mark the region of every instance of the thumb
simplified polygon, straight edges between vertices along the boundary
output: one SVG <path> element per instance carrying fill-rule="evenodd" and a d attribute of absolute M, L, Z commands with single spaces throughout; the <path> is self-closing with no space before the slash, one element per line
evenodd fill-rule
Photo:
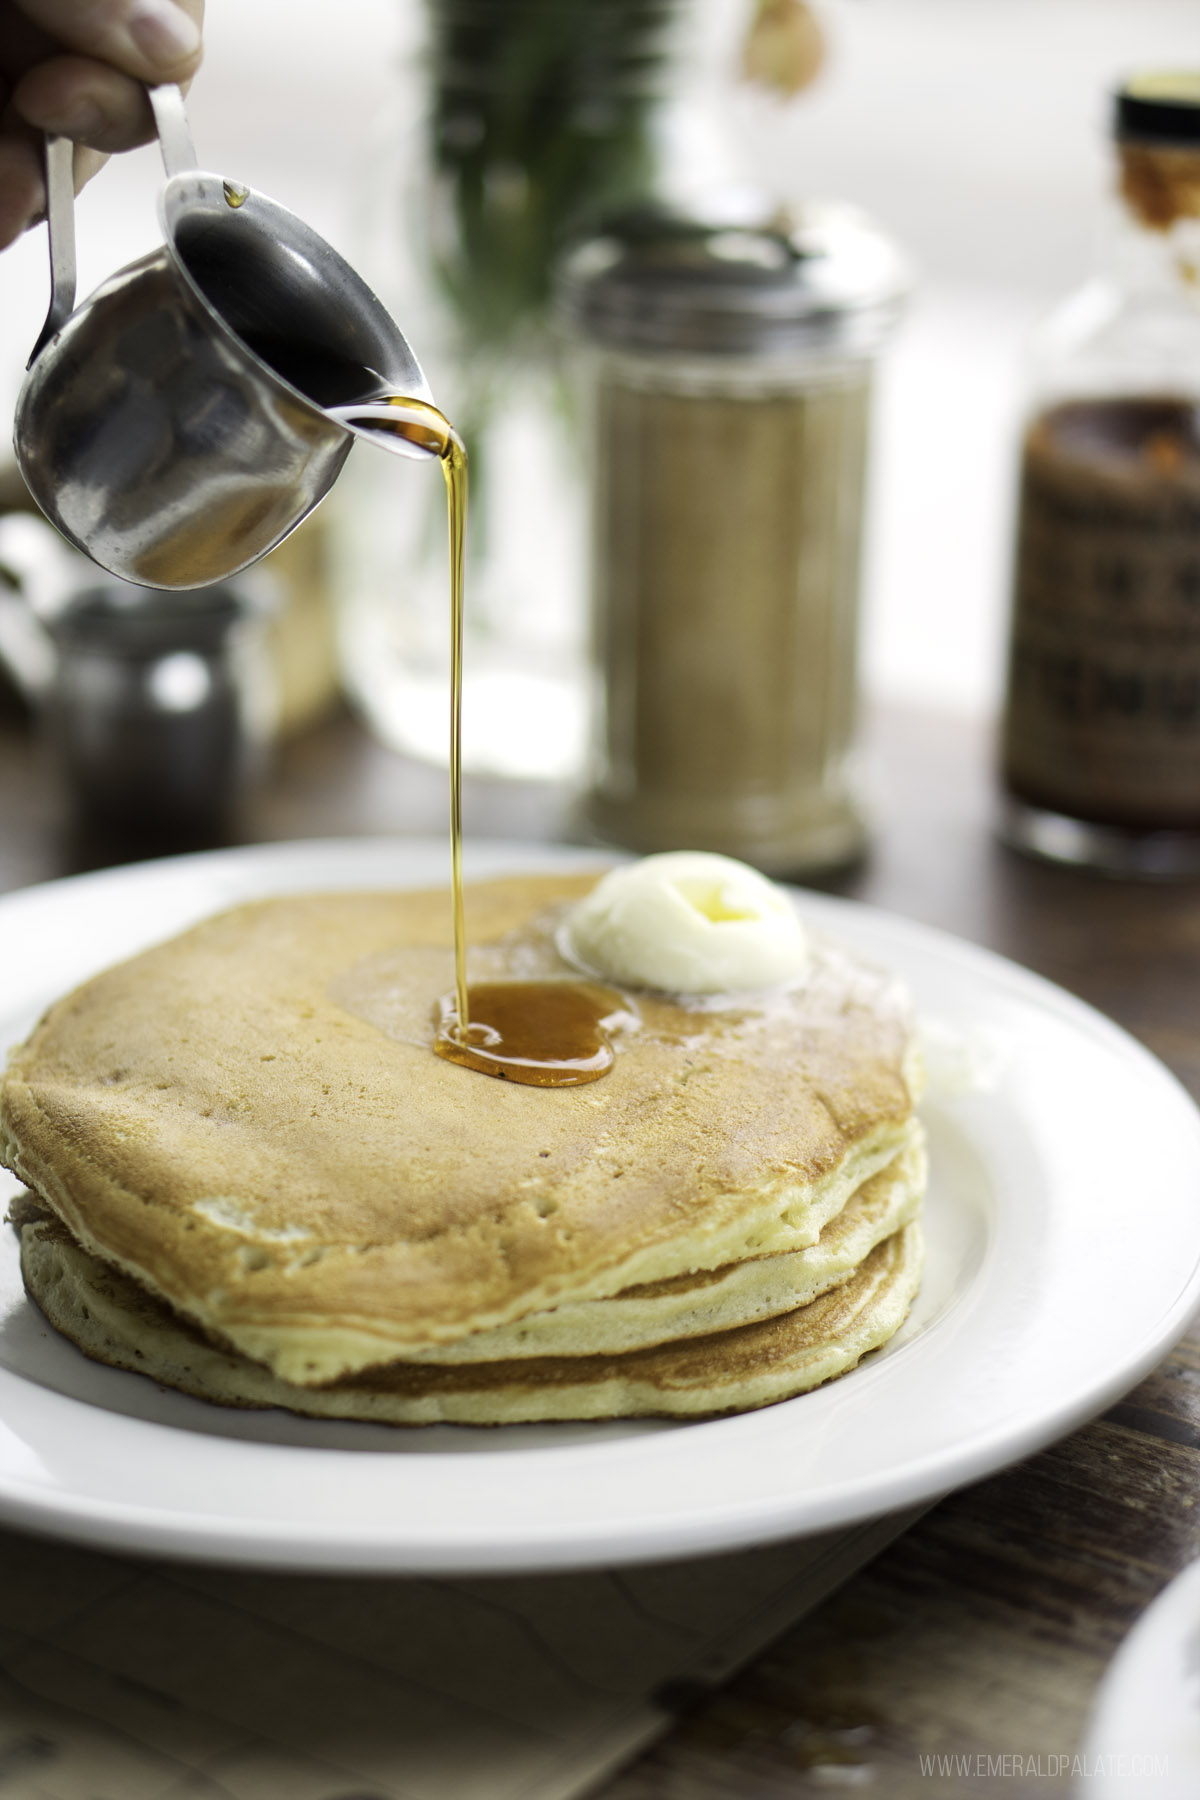
<path fill-rule="evenodd" d="M 77 0 L 15 0 L 21 11 L 38 27 L 65 50 L 107 64 L 136 80 L 152 83 L 183 79 L 195 72 L 200 60 L 203 0 L 92 0 L 86 5 Z"/>

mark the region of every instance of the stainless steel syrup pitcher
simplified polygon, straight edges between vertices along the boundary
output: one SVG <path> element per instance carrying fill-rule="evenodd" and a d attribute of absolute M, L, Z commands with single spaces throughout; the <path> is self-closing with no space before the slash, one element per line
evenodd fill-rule
<path fill-rule="evenodd" d="M 103 568 L 125 580 L 167 588 L 192 588 L 226 580 L 276 546 L 325 496 L 342 466 L 356 434 L 325 409 L 393 393 L 431 399 L 418 362 L 381 303 L 331 247 L 287 210 L 253 190 L 197 168 L 180 89 L 167 85 L 149 91 L 167 177 L 158 203 L 165 244 L 109 278 L 75 311 L 72 145 L 65 139 L 47 139 L 47 204 L 52 280 L 51 307 L 17 402 L 14 439 L 17 459 L 33 498 L 62 534 Z"/>

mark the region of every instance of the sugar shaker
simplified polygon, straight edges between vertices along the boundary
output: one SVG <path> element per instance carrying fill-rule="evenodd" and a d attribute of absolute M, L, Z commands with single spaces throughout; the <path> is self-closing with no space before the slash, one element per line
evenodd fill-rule
<path fill-rule="evenodd" d="M 689 847 L 728 852 L 777 875 L 819 869 L 853 859 L 866 838 L 856 767 L 859 572 L 872 373 L 879 352 L 900 315 L 910 276 L 903 255 L 872 224 L 844 207 L 812 207 L 789 219 L 738 227 L 676 217 L 634 217 L 578 250 L 564 270 L 561 305 L 576 347 L 590 448 L 592 492 L 591 611 L 594 700 L 589 780 L 582 802 L 584 824 L 602 838 L 642 851 Z"/>

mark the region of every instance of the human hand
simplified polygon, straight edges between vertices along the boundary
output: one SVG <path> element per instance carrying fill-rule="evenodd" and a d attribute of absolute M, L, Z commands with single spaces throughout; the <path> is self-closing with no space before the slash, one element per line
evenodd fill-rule
<path fill-rule="evenodd" d="M 200 63 L 203 0 L 0 0 L 0 249 L 9 244 L 42 214 L 45 204 L 41 136 L 44 131 L 74 139 L 76 189 L 100 167 L 107 154 L 148 141 L 155 133 L 144 85 L 175 81 L 185 85 Z"/>

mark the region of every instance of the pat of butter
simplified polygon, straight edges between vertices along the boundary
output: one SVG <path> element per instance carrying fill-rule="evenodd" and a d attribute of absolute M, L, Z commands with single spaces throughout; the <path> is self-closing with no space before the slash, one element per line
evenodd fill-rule
<path fill-rule="evenodd" d="M 808 971 L 808 937 L 788 897 L 757 871 L 733 859 L 703 852 L 670 852 L 611 870 L 572 912 L 565 928 L 566 947 L 573 958 L 609 980 L 683 994 L 708 994 L 759 990 L 797 981 Z"/>

